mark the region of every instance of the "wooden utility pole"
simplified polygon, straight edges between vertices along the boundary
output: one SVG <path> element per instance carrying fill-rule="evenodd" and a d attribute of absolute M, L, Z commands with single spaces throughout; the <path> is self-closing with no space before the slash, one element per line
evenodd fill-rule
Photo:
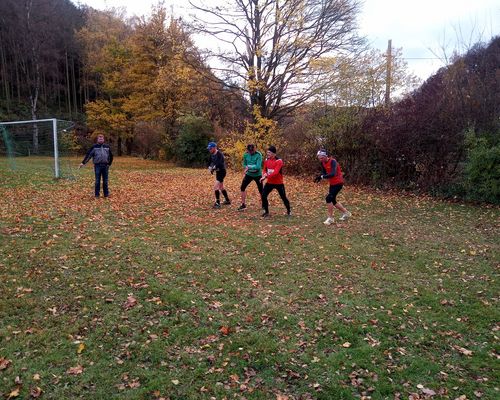
<path fill-rule="evenodd" d="M 389 108 L 390 102 L 390 98 L 391 76 L 392 54 L 392 41 L 390 38 L 388 41 L 387 57 L 386 66 L 386 85 L 385 102 L 385 106 Z"/>

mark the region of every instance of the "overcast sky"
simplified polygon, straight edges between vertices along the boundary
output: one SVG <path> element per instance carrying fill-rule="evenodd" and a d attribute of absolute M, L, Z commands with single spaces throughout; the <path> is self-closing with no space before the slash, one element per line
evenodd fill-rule
<path fill-rule="evenodd" d="M 403 49 L 403 55 L 413 73 L 424 80 L 444 64 L 441 59 L 443 55 L 442 48 L 446 48 L 445 54 L 450 55 L 453 50 L 463 53 L 465 48 L 481 39 L 487 42 L 493 35 L 500 35 L 500 0 L 365 0 L 359 19 L 360 33 L 366 37 L 373 47 L 385 52 L 388 40 L 392 38 L 392 47 Z M 149 15 L 152 5 L 157 4 L 159 0 L 72 0 L 76 3 L 86 4 L 101 10 L 112 7 L 124 7 L 129 15 Z M 172 8 L 174 15 L 189 19 L 189 4 L 187 0 L 164 0 L 165 5 Z"/>

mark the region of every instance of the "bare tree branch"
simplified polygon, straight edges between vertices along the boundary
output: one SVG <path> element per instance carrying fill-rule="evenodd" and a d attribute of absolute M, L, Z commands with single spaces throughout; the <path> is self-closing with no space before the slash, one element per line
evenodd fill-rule
<path fill-rule="evenodd" d="M 221 51 L 213 54 L 225 68 L 217 69 L 227 74 L 236 85 L 249 96 L 251 106 L 259 106 L 262 116 L 267 117 L 281 118 L 312 97 L 321 87 L 321 72 L 312 68 L 313 64 L 323 57 L 341 52 L 353 52 L 365 42 L 357 34 L 356 17 L 360 10 L 360 0 L 228 0 L 228 4 L 224 7 L 207 6 L 190 2 L 198 14 L 196 18 L 198 23 L 196 28 L 199 33 L 215 38 L 219 43 L 226 44 L 229 50 Z"/>

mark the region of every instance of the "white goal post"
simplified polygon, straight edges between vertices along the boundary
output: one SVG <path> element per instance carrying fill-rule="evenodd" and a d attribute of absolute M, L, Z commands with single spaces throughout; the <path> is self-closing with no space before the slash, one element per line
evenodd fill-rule
<path fill-rule="evenodd" d="M 5 126 L 6 128 L 13 125 L 32 124 L 52 122 L 53 151 L 54 163 L 54 172 L 55 178 L 60 178 L 61 175 L 59 165 L 59 155 L 58 132 L 58 119 L 52 118 L 50 119 L 42 119 L 28 120 L 18 121 L 0 122 L 0 127 Z M 68 121 L 64 121 L 65 123 L 70 122 Z"/>

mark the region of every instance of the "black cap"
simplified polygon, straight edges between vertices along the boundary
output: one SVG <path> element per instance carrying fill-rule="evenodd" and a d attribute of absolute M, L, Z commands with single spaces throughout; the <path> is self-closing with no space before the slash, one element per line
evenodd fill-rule
<path fill-rule="evenodd" d="M 272 153 L 276 154 L 276 151 L 277 153 L 276 147 L 271 145 L 271 146 L 268 147 L 268 151 L 272 152 Z"/>

